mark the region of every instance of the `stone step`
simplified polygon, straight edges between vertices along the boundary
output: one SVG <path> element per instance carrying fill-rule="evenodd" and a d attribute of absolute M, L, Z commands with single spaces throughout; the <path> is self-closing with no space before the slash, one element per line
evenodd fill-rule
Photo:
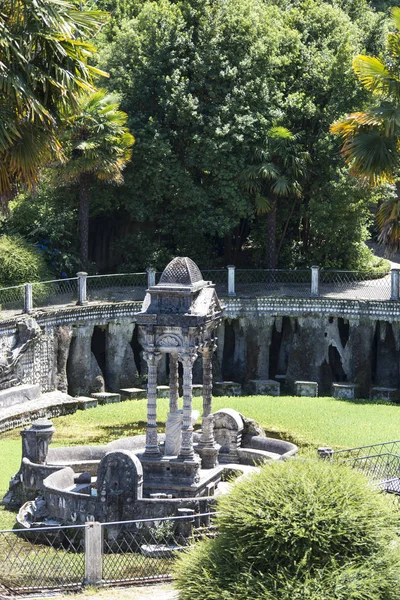
<path fill-rule="evenodd" d="M 318 383 L 310 381 L 295 381 L 295 395 L 299 396 L 318 397 Z"/>
<path fill-rule="evenodd" d="M 256 380 L 250 380 L 247 382 L 246 391 L 248 394 L 255 395 L 280 396 L 280 383 L 274 380 L 258 379 Z"/>
<path fill-rule="evenodd" d="M 400 392 L 397 388 L 383 387 L 371 387 L 371 399 L 376 400 L 384 400 L 396 402 L 400 401 Z"/>
<path fill-rule="evenodd" d="M 332 383 L 332 396 L 337 399 L 355 399 L 356 397 L 358 386 L 357 384 L 347 383 Z"/>
<path fill-rule="evenodd" d="M 213 394 L 216 396 L 238 396 L 242 395 L 242 385 L 239 383 L 231 381 L 220 381 L 218 382 L 214 382 L 213 387 Z"/>
<path fill-rule="evenodd" d="M 158 385 L 157 388 L 157 398 L 168 398 L 170 393 L 170 387 L 165 385 Z"/>

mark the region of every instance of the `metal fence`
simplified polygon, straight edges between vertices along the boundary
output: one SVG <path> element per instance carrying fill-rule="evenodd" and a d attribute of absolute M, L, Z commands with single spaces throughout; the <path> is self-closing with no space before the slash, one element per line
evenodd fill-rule
<path fill-rule="evenodd" d="M 400 441 L 393 441 L 384 443 L 332 452 L 331 457 L 334 462 L 345 464 L 362 472 L 385 491 L 389 493 L 400 495 Z"/>
<path fill-rule="evenodd" d="M 214 282 L 219 296 L 303 298 L 326 298 L 352 300 L 380 301 L 399 300 L 399 271 L 395 269 L 390 272 L 321 270 L 317 267 L 299 270 L 235 269 L 234 265 L 224 269 L 202 270 L 203 279 Z M 143 301 L 147 288 L 159 281 L 161 273 L 149 268 L 147 272 L 88 276 L 84 273 L 78 273 L 77 277 L 15 286 L 0 289 L 0 306 L 4 316 L 30 311 L 35 308 L 75 304 L 84 304 L 88 302 L 110 302 Z"/>
<path fill-rule="evenodd" d="M 171 580 L 175 558 L 199 539 L 216 535 L 216 530 L 211 520 L 216 513 L 205 513 L 166 518 L 107 523 L 96 523 L 92 522 L 77 526 L 37 528 L 28 530 L 14 530 L 0 531 L 0 594 L 9 595 L 32 593 L 49 590 L 76 589 L 85 584 L 103 584 L 139 583 Z"/>

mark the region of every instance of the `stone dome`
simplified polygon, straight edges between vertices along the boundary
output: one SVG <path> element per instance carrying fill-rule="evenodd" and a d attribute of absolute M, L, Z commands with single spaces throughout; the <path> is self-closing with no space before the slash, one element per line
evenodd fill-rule
<path fill-rule="evenodd" d="M 199 268 L 194 262 L 194 261 L 187 257 L 176 257 L 167 265 L 163 272 L 159 281 L 159 284 L 168 284 L 191 285 L 195 283 L 203 281 L 203 278 Z"/>

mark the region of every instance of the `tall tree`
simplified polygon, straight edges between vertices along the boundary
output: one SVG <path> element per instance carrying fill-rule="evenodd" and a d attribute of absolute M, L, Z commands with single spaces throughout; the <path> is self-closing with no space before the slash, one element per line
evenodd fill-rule
<path fill-rule="evenodd" d="M 309 153 L 302 150 L 299 140 L 299 136 L 294 134 L 286 128 L 275 126 L 268 131 L 264 147 L 257 147 L 254 153 L 254 164 L 245 169 L 241 178 L 244 188 L 253 193 L 256 213 L 259 215 L 267 213 L 268 261 L 268 269 L 276 269 L 281 243 L 277 249 L 276 232 L 276 224 L 279 199 L 286 198 L 292 198 L 293 203 L 301 194 L 301 181 L 305 178 L 310 157 Z"/>
<path fill-rule="evenodd" d="M 79 9 L 75 0 L 3 0 L 0 4 L 0 197 L 5 202 L 12 190 L 13 184 L 17 181 L 32 185 L 36 183 L 39 168 L 50 154 L 59 157 L 62 153 L 58 130 L 61 114 L 77 108 L 82 91 L 93 91 L 93 78 L 100 74 L 105 74 L 90 63 L 96 49 L 89 41 L 99 30 L 107 18 L 107 14 L 97 10 L 87 10 L 82 1 Z"/>
<path fill-rule="evenodd" d="M 64 140 L 66 159 L 61 172 L 65 179 L 78 183 L 79 205 L 79 224 L 81 264 L 84 269 L 88 269 L 89 217 L 91 188 L 96 180 L 117 184 L 121 184 L 123 180 L 122 172 L 131 157 L 131 148 L 134 143 L 134 138 L 126 126 L 127 114 L 119 109 L 118 97 L 103 90 L 99 90 L 80 99 L 78 110 L 65 120 Z"/>

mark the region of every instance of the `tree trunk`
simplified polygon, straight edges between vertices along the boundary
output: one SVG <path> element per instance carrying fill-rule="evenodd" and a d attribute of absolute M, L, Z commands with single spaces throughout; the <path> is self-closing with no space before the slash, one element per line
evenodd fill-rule
<path fill-rule="evenodd" d="M 90 190 L 92 182 L 92 178 L 90 174 L 86 173 L 81 173 L 79 176 L 79 180 L 78 184 L 79 188 L 79 213 L 78 217 L 79 221 L 80 251 L 81 266 L 86 272 L 88 268 L 89 223 L 89 212 Z"/>
<path fill-rule="evenodd" d="M 277 262 L 276 241 L 276 227 L 277 205 L 277 200 L 275 199 L 272 204 L 270 209 L 267 214 L 267 225 L 268 247 L 268 263 L 267 265 L 268 269 L 276 269 Z"/>

